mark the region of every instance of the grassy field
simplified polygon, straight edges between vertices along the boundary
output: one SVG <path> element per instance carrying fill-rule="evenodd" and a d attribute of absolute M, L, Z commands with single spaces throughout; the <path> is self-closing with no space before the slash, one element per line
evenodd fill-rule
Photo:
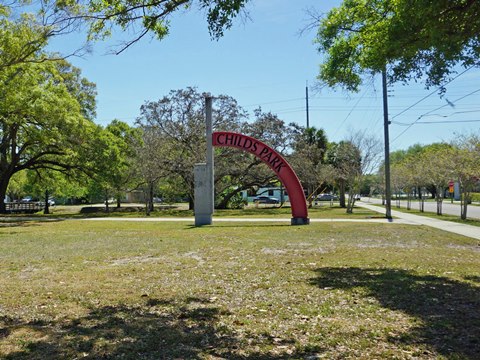
<path fill-rule="evenodd" d="M 145 217 L 145 208 L 140 204 L 123 204 L 121 208 L 117 209 L 112 205 L 109 213 L 105 213 L 105 206 L 98 204 L 96 205 L 56 206 L 51 208 L 51 214 L 45 215 L 41 212 L 35 214 L 21 215 L 23 214 L 6 215 L 5 219 L 14 217 L 41 218 L 79 218 L 102 217 L 106 216 L 113 217 Z M 289 206 L 281 207 L 261 204 L 257 207 L 252 204 L 244 209 L 234 210 L 215 210 L 214 217 L 231 217 L 270 218 L 283 217 L 287 219 L 291 218 L 291 209 Z M 330 207 L 329 203 L 323 203 L 309 209 L 309 218 L 362 218 L 383 217 L 376 212 L 361 208 L 355 208 L 353 214 L 347 214 L 345 208 L 341 208 L 336 204 Z M 156 206 L 155 210 L 151 213 L 150 217 L 194 217 L 193 211 L 188 209 L 188 204 L 182 203 L 177 204 Z"/>
<path fill-rule="evenodd" d="M 153 223 L 67 220 L 63 221 L 20 221 L 0 224 L 0 359 L 292 359 L 480 359 L 480 245 L 478 241 L 422 226 L 362 223 L 318 223 L 297 227 L 267 223 L 220 223 L 214 226 L 196 228 L 185 222 Z"/>

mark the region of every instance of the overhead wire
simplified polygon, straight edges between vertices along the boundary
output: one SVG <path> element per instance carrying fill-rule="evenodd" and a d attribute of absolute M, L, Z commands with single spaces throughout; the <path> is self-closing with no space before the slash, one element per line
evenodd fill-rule
<path fill-rule="evenodd" d="M 444 84 L 428 94 L 413 104 L 403 110 L 399 113 L 393 116 L 390 120 L 392 120 L 397 117 L 414 107 L 425 100 L 432 95 L 436 93 L 447 85 L 455 80 L 459 77 L 466 73 L 468 71 L 475 67 L 473 65 L 468 68 L 448 81 Z"/>
<path fill-rule="evenodd" d="M 471 113 L 475 113 L 480 112 L 480 109 L 476 109 L 478 110 L 460 111 L 454 112 L 447 115 L 435 114 L 423 115 L 420 117 L 434 116 L 446 118 L 455 115 L 460 114 Z M 393 124 L 403 126 L 408 126 L 414 124 L 412 123 L 404 123 L 396 121 L 392 121 Z M 434 123 L 433 121 L 427 122 L 422 122 L 418 121 L 415 123 Z M 451 120 L 453 121 L 448 121 L 450 122 L 454 122 L 457 120 Z M 458 120 L 458 122 L 463 122 L 459 120 Z M 446 121 L 441 121 L 444 122 L 448 122 Z"/>
<path fill-rule="evenodd" d="M 447 104 L 445 104 L 430 111 L 419 116 L 419 119 L 428 115 L 435 111 L 436 111 L 448 106 L 452 106 L 456 104 L 455 103 L 461 100 L 478 92 L 480 92 L 480 89 L 477 89 L 459 98 L 452 102 L 447 102 Z"/>
<path fill-rule="evenodd" d="M 436 89 L 432 92 L 425 96 L 421 99 L 405 109 L 391 118 L 390 120 L 392 120 L 402 114 L 409 110 L 435 93 L 439 90 L 443 88 L 447 85 L 454 81 L 456 79 L 464 74 L 471 69 L 475 67 L 473 65 L 468 68 L 441 86 Z M 420 120 L 420 117 L 415 120 L 415 121 L 408 125 L 409 126 L 405 129 L 389 143 L 393 143 L 407 131 L 416 123 Z"/>
<path fill-rule="evenodd" d="M 417 124 L 435 124 L 452 123 L 467 123 L 480 122 L 480 120 L 448 120 L 444 121 L 433 121 L 421 122 L 417 122 Z"/>
<path fill-rule="evenodd" d="M 357 101 L 351 109 L 345 118 L 337 128 L 337 129 L 333 135 L 333 138 L 343 126 L 346 121 L 350 116 L 360 102 L 363 98 L 372 85 L 373 81 L 373 79 L 368 85 L 367 87 L 360 98 Z"/>

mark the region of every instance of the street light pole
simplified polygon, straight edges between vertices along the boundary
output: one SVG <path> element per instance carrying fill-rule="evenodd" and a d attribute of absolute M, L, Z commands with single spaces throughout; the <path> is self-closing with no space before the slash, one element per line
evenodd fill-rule
<path fill-rule="evenodd" d="M 385 159 L 384 163 L 385 177 L 385 196 L 386 204 L 385 202 L 386 210 L 386 218 L 391 219 L 391 199 L 390 176 L 390 166 L 389 133 L 389 129 L 388 108 L 387 85 L 386 66 L 382 72 L 383 103 L 384 119 L 384 139 Z"/>

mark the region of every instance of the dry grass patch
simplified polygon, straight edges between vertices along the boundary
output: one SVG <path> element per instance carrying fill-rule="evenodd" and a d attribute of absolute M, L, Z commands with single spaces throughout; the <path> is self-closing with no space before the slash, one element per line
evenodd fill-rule
<path fill-rule="evenodd" d="M 388 224 L 317 223 L 300 227 L 262 223 L 225 223 L 209 227 L 196 228 L 184 223 L 121 223 L 69 220 L 55 223 L 39 223 L 0 229 L 0 357 L 6 359 L 120 358 L 125 359 L 343 359 L 347 358 L 448 359 L 476 359 L 480 357 L 480 247 L 477 241 L 422 226 L 413 227 Z"/>

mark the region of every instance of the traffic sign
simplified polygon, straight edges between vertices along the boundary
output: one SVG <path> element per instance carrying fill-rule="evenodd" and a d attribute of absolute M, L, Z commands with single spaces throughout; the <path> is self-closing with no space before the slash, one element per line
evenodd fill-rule
<path fill-rule="evenodd" d="M 454 181 L 449 181 L 449 192 L 452 193 L 454 192 Z"/>

